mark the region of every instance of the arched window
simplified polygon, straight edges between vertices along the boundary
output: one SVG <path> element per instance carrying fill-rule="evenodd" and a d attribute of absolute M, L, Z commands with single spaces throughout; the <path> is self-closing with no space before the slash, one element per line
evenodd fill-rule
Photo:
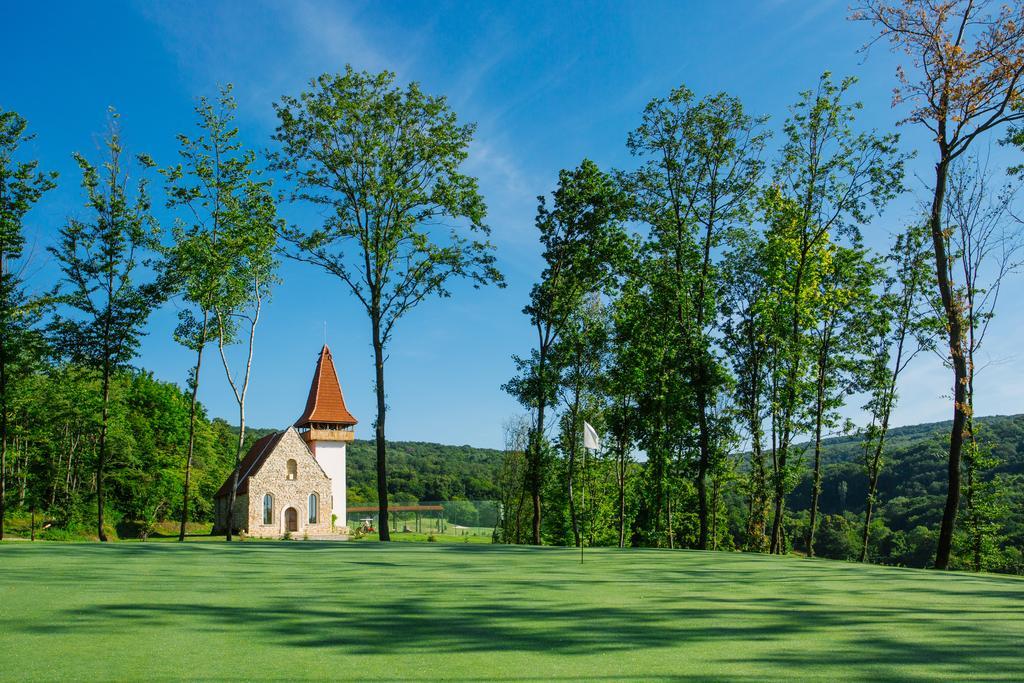
<path fill-rule="evenodd" d="M 273 523 L 273 498 L 272 494 L 268 493 L 264 495 L 263 504 L 263 523 L 268 525 Z"/>
<path fill-rule="evenodd" d="M 287 462 L 287 473 L 286 478 L 289 480 L 293 480 L 297 479 L 297 462 L 293 459 L 289 459 Z"/>
<path fill-rule="evenodd" d="M 309 523 L 313 524 L 317 523 L 318 515 L 318 497 L 316 493 L 310 493 L 308 501 L 308 510 L 309 514 L 308 519 Z"/>

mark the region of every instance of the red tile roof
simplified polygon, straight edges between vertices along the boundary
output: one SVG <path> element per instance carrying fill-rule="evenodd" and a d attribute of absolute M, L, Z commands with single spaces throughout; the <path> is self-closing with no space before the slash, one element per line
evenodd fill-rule
<path fill-rule="evenodd" d="M 284 430 L 267 435 L 255 442 L 241 462 L 239 472 L 238 486 L 236 490 L 236 495 L 246 494 L 248 490 L 248 478 L 257 472 L 265 459 L 274 449 L 285 433 Z M 217 492 L 215 498 L 228 497 L 230 489 L 232 477 L 231 474 Z"/>
<path fill-rule="evenodd" d="M 326 424 L 348 426 L 357 424 L 357 420 L 347 409 L 330 350 L 325 343 L 318 359 L 305 410 L 294 426 L 298 428 L 305 427 L 315 424 Z"/>

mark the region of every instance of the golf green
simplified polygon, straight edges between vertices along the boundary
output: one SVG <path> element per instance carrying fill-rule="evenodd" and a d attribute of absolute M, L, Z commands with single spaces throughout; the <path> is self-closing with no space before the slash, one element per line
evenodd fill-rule
<path fill-rule="evenodd" d="M 1024 680 L 1024 580 L 1012 577 L 943 573 L 735 553 L 590 549 L 583 564 L 574 550 L 477 545 L 322 543 L 317 542 L 70 544 L 0 543 L 0 680 L 236 678 L 393 680 L 398 679 L 516 679 L 883 680 Z"/>

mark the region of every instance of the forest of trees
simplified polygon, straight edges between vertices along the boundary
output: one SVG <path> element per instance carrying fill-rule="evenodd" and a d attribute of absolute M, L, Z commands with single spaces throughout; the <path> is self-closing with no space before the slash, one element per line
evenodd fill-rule
<path fill-rule="evenodd" d="M 623 138 L 634 163 L 623 169 L 602 169 L 588 159 L 561 173 L 552 194 L 540 197 L 535 221 L 545 265 L 523 311 L 535 332 L 533 349 L 516 359 L 518 372 L 504 387 L 529 413 L 507 425 L 508 454 L 502 476 L 502 541 L 525 543 L 642 545 L 813 554 L 836 545 L 837 524 L 852 546 L 840 554 L 864 561 L 894 557 L 879 535 L 892 510 L 894 459 L 889 427 L 905 371 L 920 355 L 937 354 L 949 369 L 952 420 L 944 443 L 945 476 L 930 482 L 930 514 L 914 513 L 923 526 L 890 531 L 928 535 L 934 567 L 1004 568 L 1008 491 L 1002 451 L 974 421 L 977 362 L 1005 280 L 1021 265 L 1020 161 L 994 169 L 982 145 L 999 145 L 1018 161 L 1024 139 L 1024 7 L 965 2 L 871 2 L 850 15 L 878 31 L 872 45 L 888 44 L 902 57 L 892 104 L 903 111 L 900 125 L 928 131 L 936 149 L 914 150 L 937 160 L 928 200 L 916 215 L 892 216 L 885 210 L 907 190 L 907 164 L 914 155 L 902 147 L 896 130 L 870 130 L 860 124 L 856 80 L 825 73 L 779 117 L 752 112 L 728 92 L 700 95 L 682 86 L 651 100 Z M 824 468 L 827 435 L 854 432 L 859 453 L 849 461 L 846 494 L 861 497 L 845 517 L 832 514 L 833 472 Z M 591 455 L 581 447 L 584 421 L 604 434 L 603 448 Z M 857 409 L 866 417 L 857 425 L 848 418 Z"/>
<path fill-rule="evenodd" d="M 376 399 L 371 481 L 364 443 L 353 447 L 354 494 L 380 506 L 381 541 L 388 541 L 388 497 L 496 497 L 502 510 L 497 539 L 515 543 L 600 544 L 809 553 L 889 562 L 927 551 L 935 568 L 1012 569 L 1019 529 L 1004 510 L 1020 497 L 1006 445 L 974 420 L 976 380 L 1002 285 L 1020 266 L 1022 227 L 1017 195 L 1024 167 L 1024 7 L 986 3 L 868 1 L 850 17 L 873 27 L 875 50 L 887 44 L 903 61 L 893 86 L 901 126 L 927 132 L 930 149 L 906 150 L 895 128 L 871 131 L 861 124 L 856 79 L 824 73 L 783 112 L 752 112 L 728 92 L 700 94 L 682 85 L 649 101 L 623 139 L 633 161 L 624 168 L 603 168 L 588 159 L 560 172 L 552 194 L 540 197 L 535 220 L 544 266 L 523 310 L 535 340 L 504 387 L 527 412 L 506 425 L 507 447 L 495 481 L 472 451 L 450 469 L 427 446 L 387 442 L 386 360 L 400 320 L 422 301 L 450 296 L 453 283 L 504 287 L 477 179 L 461 172 L 476 132 L 440 98 L 385 71 L 324 74 L 272 104 L 278 122 L 268 152 L 242 144 L 231 86 L 197 102 L 194 122 L 183 125 L 175 161 L 126 154 L 117 112 L 112 109 L 100 159 L 74 154 L 80 178 L 62 179 L 25 156 L 34 132 L 20 114 L 0 108 L 0 531 L 9 509 L 40 514 L 56 529 L 93 528 L 101 541 L 120 523 L 176 518 L 183 540 L 190 520 L 208 518 L 211 487 L 237 472 L 247 443 L 246 407 L 261 316 L 286 257 L 324 270 L 361 304 L 372 343 Z M 951 423 L 941 445 L 945 472 L 936 480 L 914 474 L 926 451 L 901 459 L 891 420 L 908 366 L 933 353 L 948 369 Z M 84 209 L 51 231 L 50 259 L 61 272 L 55 282 L 31 282 L 24 252 L 26 220 L 58 182 L 79 182 Z M 173 338 L 194 355 L 177 388 L 133 367 L 151 312 L 173 299 L 181 317 Z M 223 372 L 237 410 L 237 424 L 207 420 L 197 395 L 208 372 Z M 916 155 L 936 162 L 924 205 L 908 216 L 887 210 L 907 191 L 908 162 Z M 289 226 L 280 210 L 292 203 L 314 209 L 319 222 Z M 585 421 L 602 433 L 603 447 L 594 454 L 581 446 Z M 830 461 L 837 433 L 854 439 L 840 463 Z M 910 495 L 928 508 L 893 512 Z M 1012 161 L 1003 167 L 990 163 L 992 146 Z M 161 224 L 157 204 L 173 219 Z"/>
<path fill-rule="evenodd" d="M 7 506 L 18 518 L 18 529 L 25 531 L 27 517 L 36 514 L 39 536 L 54 540 L 96 537 L 95 474 L 101 418 L 100 379 L 95 372 L 75 366 L 52 366 L 38 369 L 19 382 L 19 394 L 12 396 L 5 472 Z M 134 537 L 151 532 L 158 521 L 181 518 L 184 480 L 183 459 L 189 444 L 190 396 L 176 385 L 156 380 L 149 373 L 125 370 L 112 376 L 108 416 L 105 532 L 113 537 Z M 190 518 L 200 523 L 212 520 L 214 494 L 231 472 L 238 430 L 220 419 L 208 420 L 200 406 L 195 424 L 191 475 Z M 7 524 L 14 524 L 13 515 L 8 515 Z"/>
<path fill-rule="evenodd" d="M 872 562 L 909 567 L 929 567 L 933 563 L 945 490 L 944 443 L 951 422 L 893 428 L 889 431 L 886 467 L 878 482 L 876 514 L 872 517 L 868 556 Z M 1024 564 L 1024 416 L 979 418 L 979 439 L 999 460 L 987 479 L 996 489 L 992 519 L 999 522 L 986 537 L 981 567 L 987 571 L 1023 574 Z M 864 473 L 862 435 L 854 434 L 823 439 L 819 528 L 815 540 L 816 556 L 857 562 L 862 550 L 863 525 L 868 479 Z M 787 512 L 783 532 L 796 552 L 805 553 L 813 477 L 813 441 L 796 444 L 797 459 L 794 484 L 787 497 Z M 604 457 L 590 464 L 593 493 L 589 487 L 586 495 L 613 496 L 612 502 L 597 500 L 595 513 L 585 523 L 595 545 L 618 544 L 616 463 Z M 748 533 L 749 497 L 741 486 L 725 488 L 713 513 L 716 517 L 714 547 L 720 550 L 743 550 Z M 642 519 L 648 462 L 629 462 L 624 501 L 628 523 L 626 543 L 643 543 L 636 520 Z M 504 507 L 513 512 L 502 519 L 495 535 L 503 541 L 522 540 L 529 530 L 528 509 L 505 499 Z M 961 530 L 955 546 L 954 567 L 969 570 L 974 564 L 968 532 Z M 563 501 L 560 518 L 550 525 L 551 542 L 573 542 Z M 694 497 L 692 489 L 679 503 L 686 511 L 679 519 L 692 535 L 696 521 L 691 511 Z M 522 466 L 523 451 L 505 452 L 503 477 Z M 750 477 L 751 452 L 736 455 L 736 480 Z M 560 480 L 553 476 L 548 487 L 550 500 L 559 501 Z"/>

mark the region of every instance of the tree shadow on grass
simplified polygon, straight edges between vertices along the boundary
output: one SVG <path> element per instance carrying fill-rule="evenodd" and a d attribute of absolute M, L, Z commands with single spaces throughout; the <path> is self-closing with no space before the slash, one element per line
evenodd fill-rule
<path fill-rule="evenodd" d="M 68 575 L 85 582 L 107 582 L 136 558 L 147 558 L 147 578 L 163 589 L 169 602 L 108 593 L 85 607 L 63 609 L 45 621 L 4 619 L 0 629 L 38 634 L 135 634 L 141 629 L 245 634 L 246 642 L 368 656 L 519 652 L 578 657 L 613 654 L 625 657 L 659 658 L 679 650 L 702 671 L 714 673 L 716 665 L 746 667 L 777 678 L 792 670 L 822 678 L 907 679 L 926 676 L 959 679 L 982 676 L 1024 681 L 1024 582 L 996 577 L 960 577 L 922 572 L 873 571 L 854 566 L 790 562 L 763 563 L 705 556 L 598 553 L 591 568 L 558 562 L 559 558 L 516 549 L 482 563 L 480 555 L 497 551 L 472 548 L 424 552 L 389 548 L 378 554 L 323 549 L 322 545 L 244 544 L 221 555 L 195 546 L 196 557 L 215 560 L 206 598 L 178 595 L 190 579 L 188 562 L 152 562 L 152 554 L 167 551 L 158 547 L 117 552 L 95 546 L 76 546 L 68 557 Z M 260 589 L 229 598 L 240 577 Z M 13 582 L 37 580 L 25 569 L 14 567 Z"/>
<path fill-rule="evenodd" d="M 826 610 L 811 600 L 774 598 L 758 600 L 703 600 L 699 607 L 589 607 L 548 601 L 538 606 L 481 600 L 465 604 L 433 605 L 423 600 L 348 600 L 348 604 L 325 608 L 302 606 L 283 599 L 252 607 L 214 603 L 146 604 L 114 603 L 67 611 L 60 620 L 43 628 L 48 634 L 84 630 L 108 633 L 113 626 L 123 629 L 182 626 L 215 633 L 243 629 L 252 634 L 254 645 L 264 640 L 293 647 L 335 649 L 354 655 L 430 654 L 440 652 L 471 653 L 513 651 L 578 656 L 629 652 L 655 656 L 658 649 L 697 646 L 725 642 L 735 644 L 735 649 L 714 655 L 723 664 L 747 663 L 780 671 L 790 667 L 813 667 L 825 676 L 874 671 L 873 677 L 883 678 L 892 667 L 941 667 L 948 676 L 959 677 L 997 671 L 1010 679 L 1024 678 L 1019 640 L 984 619 L 959 619 L 953 611 L 942 609 L 920 610 L 909 616 L 897 608 Z M 884 637 L 877 632 L 879 623 L 913 630 L 916 638 Z M 800 647 L 814 639 L 835 640 L 825 658 L 819 650 Z M 765 643 L 752 658 L 742 654 L 751 643 Z M 1024 630 L 1017 615 L 1017 634 Z"/>
<path fill-rule="evenodd" d="M 702 644 L 731 643 L 736 647 L 708 655 L 723 664 L 750 664 L 781 672 L 791 667 L 812 667 L 826 677 L 849 675 L 854 672 L 882 679 L 895 667 L 936 667 L 952 678 L 998 672 L 1010 680 L 1024 678 L 1019 639 L 983 620 L 959 620 L 948 610 L 936 609 L 905 616 L 899 609 L 843 610 L 824 611 L 813 600 L 779 599 L 756 600 L 705 600 L 700 607 L 592 607 L 547 603 L 537 606 L 480 600 L 468 604 L 436 606 L 427 602 L 389 599 L 349 601 L 347 605 L 328 608 L 307 607 L 280 600 L 253 607 L 205 603 L 169 604 L 108 604 L 67 611 L 61 619 L 40 629 L 48 634 L 86 630 L 109 634 L 112 627 L 133 631 L 143 627 L 168 628 L 178 626 L 215 633 L 242 629 L 253 635 L 253 644 L 272 642 L 300 648 L 334 649 L 353 655 L 435 654 L 439 652 L 470 653 L 511 651 L 579 656 L 626 652 L 654 657 L 659 649 L 689 647 L 699 657 Z M 876 631 L 879 624 L 912 628 L 916 638 L 884 637 Z M 825 657 L 819 649 L 802 647 L 812 638 L 836 641 Z M 756 656 L 744 656 L 751 644 L 760 642 Z M 910 671 L 901 670 L 892 677 L 907 677 Z"/>

